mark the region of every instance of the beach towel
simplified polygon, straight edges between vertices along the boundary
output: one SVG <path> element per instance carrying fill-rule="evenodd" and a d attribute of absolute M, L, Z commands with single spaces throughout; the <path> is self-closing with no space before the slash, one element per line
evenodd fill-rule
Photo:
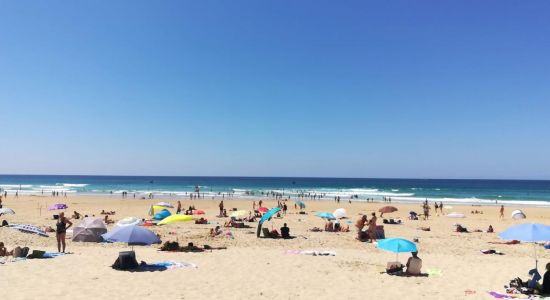
<path fill-rule="evenodd" d="M 185 262 L 165 261 L 155 263 L 147 264 L 148 263 L 142 261 L 138 267 L 137 269 L 124 270 L 122 271 L 139 272 L 146 272 L 165 271 L 170 269 L 185 268 L 197 268 L 197 265 L 196 265 L 192 263 Z"/>
<path fill-rule="evenodd" d="M 296 254 L 316 256 L 336 256 L 336 254 L 334 251 L 330 251 L 308 250 L 288 250 L 287 249 L 286 254 Z"/>
<path fill-rule="evenodd" d="M 550 299 L 547 297 L 543 297 L 536 295 L 513 294 L 506 294 L 493 291 L 489 291 L 488 294 L 492 296 L 496 299 Z"/>

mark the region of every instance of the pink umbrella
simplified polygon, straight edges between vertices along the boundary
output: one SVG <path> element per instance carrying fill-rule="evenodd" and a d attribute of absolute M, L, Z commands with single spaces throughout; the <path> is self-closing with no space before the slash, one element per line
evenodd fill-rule
<path fill-rule="evenodd" d="M 54 204 L 49 207 L 48 210 L 57 210 L 66 209 L 69 207 L 65 204 L 57 203 L 59 204 Z"/>

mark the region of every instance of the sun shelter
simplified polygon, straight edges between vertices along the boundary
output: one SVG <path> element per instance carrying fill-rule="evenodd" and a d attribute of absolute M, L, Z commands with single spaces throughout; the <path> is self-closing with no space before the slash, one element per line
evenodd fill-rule
<path fill-rule="evenodd" d="M 73 236 L 72 241 L 81 242 L 100 242 L 104 239 L 100 236 L 108 231 L 104 223 L 101 219 L 97 218 L 89 217 L 85 217 L 73 230 Z"/>

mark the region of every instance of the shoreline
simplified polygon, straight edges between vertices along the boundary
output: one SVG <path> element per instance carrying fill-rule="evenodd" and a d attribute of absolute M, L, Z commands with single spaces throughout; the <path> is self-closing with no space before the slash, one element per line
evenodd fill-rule
<path fill-rule="evenodd" d="M 128 196 L 124 199 L 120 193 L 113 194 L 97 193 L 68 193 L 67 197 L 59 196 L 53 197 L 49 195 L 30 195 L 24 194 L 18 197 L 42 198 L 47 199 L 70 199 L 71 197 L 84 198 L 97 198 L 119 200 L 153 201 L 157 200 L 184 201 L 256 201 L 281 201 L 286 200 L 291 202 L 302 201 L 307 204 L 311 202 L 316 203 L 337 203 L 332 199 L 302 199 L 294 197 L 290 197 L 278 199 L 274 197 L 262 196 L 244 196 L 234 197 L 215 195 L 210 195 L 203 197 L 190 199 L 190 196 L 155 194 L 153 198 Z M 435 202 L 439 203 L 442 202 L 446 205 L 480 207 L 496 207 L 502 205 L 509 207 L 515 207 L 550 208 L 550 201 L 533 201 L 529 200 L 525 201 L 515 200 L 499 200 L 497 203 L 490 200 L 477 199 L 480 201 L 470 201 L 461 199 L 445 198 L 421 198 L 417 197 L 413 198 L 396 197 L 392 197 L 390 202 L 379 200 L 368 201 L 364 199 L 353 199 L 350 203 L 361 203 L 365 204 L 370 203 L 387 205 L 398 204 L 421 204 L 427 199 L 431 207 Z M 340 204 L 344 205 L 349 203 L 349 199 L 341 199 Z M 14 196 L 9 194 L 9 197 L 4 199 L 18 199 Z"/>

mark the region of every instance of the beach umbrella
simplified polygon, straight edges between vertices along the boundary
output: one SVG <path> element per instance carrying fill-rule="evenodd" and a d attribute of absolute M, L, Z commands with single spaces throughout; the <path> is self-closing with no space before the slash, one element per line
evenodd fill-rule
<path fill-rule="evenodd" d="M 465 215 L 461 213 L 455 212 L 451 212 L 453 213 L 449 213 L 447 216 L 447 217 L 454 218 L 465 218 Z"/>
<path fill-rule="evenodd" d="M 49 206 L 48 210 L 50 211 L 55 210 L 67 209 L 69 207 L 65 204 L 59 203 L 58 204 L 54 204 L 50 206 Z"/>
<path fill-rule="evenodd" d="M 411 241 L 401 238 L 389 238 L 383 239 L 378 241 L 377 247 L 384 250 L 396 253 L 396 261 L 398 261 L 398 253 L 409 252 L 416 252 L 417 250 L 416 244 Z"/>
<path fill-rule="evenodd" d="M 526 217 L 526 215 L 520 210 L 514 210 L 511 215 L 512 218 L 516 220 L 521 219 L 525 219 Z"/>
<path fill-rule="evenodd" d="M 337 219 L 345 218 L 346 216 L 346 210 L 343 208 L 339 208 L 334 211 L 332 215 Z"/>
<path fill-rule="evenodd" d="M 160 202 L 158 203 L 154 206 L 158 206 L 170 208 L 174 208 L 175 207 L 171 204 L 167 202 Z"/>
<path fill-rule="evenodd" d="M 396 207 L 392 206 L 385 206 L 383 207 L 378 210 L 379 212 L 384 214 L 385 213 L 392 213 L 396 211 L 398 211 L 398 209 Z"/>
<path fill-rule="evenodd" d="M 75 226 L 73 230 L 72 241 L 83 242 L 101 242 L 102 240 L 101 235 L 106 233 L 107 229 L 104 223 L 101 219 L 97 218 L 89 217 L 85 217 L 79 224 Z"/>
<path fill-rule="evenodd" d="M 114 225 L 118 227 L 131 226 L 140 225 L 142 222 L 143 221 L 135 217 L 127 217 L 118 221 L 118 222 Z"/>
<path fill-rule="evenodd" d="M 202 210 L 193 210 L 193 215 L 202 215 L 206 213 Z"/>
<path fill-rule="evenodd" d="M 0 208 L 0 216 L 3 215 L 11 214 L 15 214 L 15 211 L 13 209 L 7 208 Z"/>
<path fill-rule="evenodd" d="M 236 218 L 238 219 L 246 217 L 249 214 L 248 211 L 244 210 L 237 210 L 239 211 L 235 211 L 230 214 L 230 217 Z"/>
<path fill-rule="evenodd" d="M 192 221 L 193 219 L 193 217 L 189 215 L 175 214 L 165 218 L 156 225 L 162 225 L 174 223 L 179 222 Z"/>
<path fill-rule="evenodd" d="M 158 220 L 162 220 L 170 216 L 171 215 L 170 211 L 169 211 L 165 209 L 159 212 L 154 215 L 153 219 Z"/>
<path fill-rule="evenodd" d="M 138 226 L 125 226 L 123 227 L 117 227 L 110 231 L 102 235 L 103 239 L 108 242 L 116 242 L 127 243 L 130 245 L 149 245 L 158 243 L 162 243 L 156 234 L 149 230 Z"/>
<path fill-rule="evenodd" d="M 529 242 L 533 243 L 534 247 L 535 261 L 537 266 L 538 263 L 536 248 L 536 242 L 543 241 L 550 241 L 550 226 L 545 225 L 541 224 L 531 223 L 525 224 L 520 224 L 512 226 L 507 229 L 499 234 L 499 237 L 504 240 L 518 240 L 524 242 Z"/>
<path fill-rule="evenodd" d="M 335 220 L 336 218 L 333 214 L 326 212 L 319 212 L 314 215 L 316 216 L 324 219 L 331 220 Z"/>
<path fill-rule="evenodd" d="M 270 218 L 281 210 L 279 207 L 275 207 L 270 209 L 264 213 L 258 224 L 257 231 L 257 237 L 259 237 L 261 232 L 262 224 L 266 221 L 270 219 Z"/>
<path fill-rule="evenodd" d="M 22 232 L 34 234 L 37 234 L 41 236 L 48 237 L 47 233 L 39 227 L 37 226 L 26 224 L 13 224 L 9 225 L 9 229 L 10 228 L 18 230 Z"/>
<path fill-rule="evenodd" d="M 305 209 L 306 206 L 304 202 L 299 200 L 295 201 L 295 202 L 299 207 L 301 209 Z"/>
<path fill-rule="evenodd" d="M 258 211 L 262 213 L 266 213 L 269 209 L 266 207 L 260 207 L 259 206 Z"/>

